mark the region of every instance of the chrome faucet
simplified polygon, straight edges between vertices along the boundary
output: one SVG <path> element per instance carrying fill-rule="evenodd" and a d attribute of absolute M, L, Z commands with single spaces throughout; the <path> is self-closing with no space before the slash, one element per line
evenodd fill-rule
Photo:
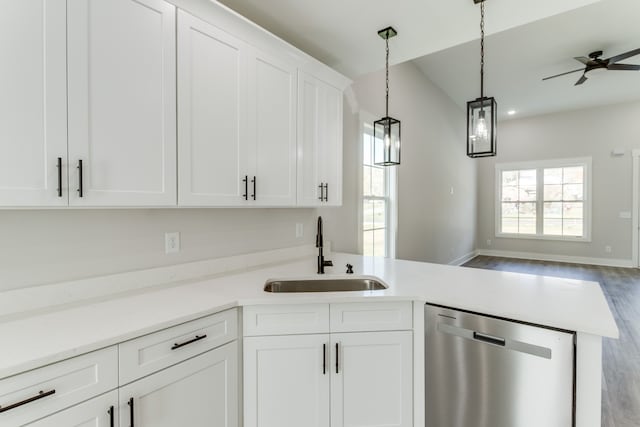
<path fill-rule="evenodd" d="M 333 266 L 332 260 L 325 260 L 323 253 L 323 230 L 322 219 L 319 215 L 317 223 L 316 246 L 319 249 L 317 261 L 317 274 L 325 274 L 324 268 L 328 266 Z"/>

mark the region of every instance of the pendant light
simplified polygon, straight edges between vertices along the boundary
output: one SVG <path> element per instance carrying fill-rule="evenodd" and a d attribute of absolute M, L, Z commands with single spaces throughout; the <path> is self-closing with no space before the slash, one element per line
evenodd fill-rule
<path fill-rule="evenodd" d="M 386 28 L 378 31 L 378 35 L 386 41 L 386 116 L 374 122 L 374 164 L 382 166 L 391 166 L 400 164 L 400 146 L 401 142 L 400 137 L 400 121 L 389 116 L 389 39 L 397 35 L 397 31 L 391 27 Z"/>
<path fill-rule="evenodd" d="M 484 32 L 485 0 L 473 0 L 475 4 L 480 3 L 481 15 L 481 21 L 480 25 L 481 33 L 481 52 L 480 75 L 481 86 L 480 89 L 480 97 L 467 103 L 467 155 L 472 158 L 481 157 L 496 156 L 497 152 L 497 104 L 494 97 L 484 97 Z"/>

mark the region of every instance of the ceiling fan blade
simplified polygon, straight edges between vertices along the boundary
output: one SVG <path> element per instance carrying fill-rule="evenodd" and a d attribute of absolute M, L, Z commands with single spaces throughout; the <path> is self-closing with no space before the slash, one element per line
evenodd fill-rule
<path fill-rule="evenodd" d="M 584 64 L 585 65 L 589 65 L 589 64 L 591 61 L 591 59 L 583 56 L 579 57 L 574 57 L 574 59 Z"/>
<path fill-rule="evenodd" d="M 543 78 L 542 80 L 544 81 L 545 80 L 551 79 L 569 74 L 581 71 L 584 71 L 584 68 L 580 68 L 575 70 L 559 74 Z"/>
<path fill-rule="evenodd" d="M 585 74 L 583 74 L 580 79 L 576 82 L 574 86 L 581 85 L 588 80 Z"/>
<path fill-rule="evenodd" d="M 609 70 L 623 70 L 636 71 L 640 71 L 640 65 L 626 64 L 611 64 L 606 68 Z"/>
<path fill-rule="evenodd" d="M 640 48 L 612 57 L 607 60 L 609 64 L 613 64 L 619 61 L 638 55 L 640 55 Z"/>

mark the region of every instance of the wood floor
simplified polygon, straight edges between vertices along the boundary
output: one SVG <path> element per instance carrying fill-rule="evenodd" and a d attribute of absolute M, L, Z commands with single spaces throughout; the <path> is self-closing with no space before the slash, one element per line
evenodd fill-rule
<path fill-rule="evenodd" d="M 464 266 L 468 267 L 581 279 L 599 282 L 607 299 L 620 331 L 620 340 L 604 339 L 603 348 L 603 364 L 602 427 L 640 427 L 640 269 L 623 268 L 583 265 L 554 262 L 525 260 L 484 256 L 479 256 L 467 262 Z"/>

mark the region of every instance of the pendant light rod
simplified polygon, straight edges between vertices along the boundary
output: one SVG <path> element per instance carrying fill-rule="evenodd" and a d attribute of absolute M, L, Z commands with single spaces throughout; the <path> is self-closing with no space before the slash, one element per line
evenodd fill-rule
<path fill-rule="evenodd" d="M 386 85 L 386 116 L 389 117 L 389 52 L 390 54 L 389 45 L 389 39 L 397 35 L 397 31 L 392 27 L 388 27 L 378 31 L 378 35 L 385 40 L 386 44 L 386 68 L 386 77 L 385 81 Z"/>
<path fill-rule="evenodd" d="M 481 34 L 481 72 L 480 70 L 481 78 L 481 98 L 485 97 L 484 96 L 484 47 L 485 27 L 484 23 L 485 15 L 485 4 L 484 0 L 480 0 L 481 2 L 481 20 L 480 24 Z"/>

